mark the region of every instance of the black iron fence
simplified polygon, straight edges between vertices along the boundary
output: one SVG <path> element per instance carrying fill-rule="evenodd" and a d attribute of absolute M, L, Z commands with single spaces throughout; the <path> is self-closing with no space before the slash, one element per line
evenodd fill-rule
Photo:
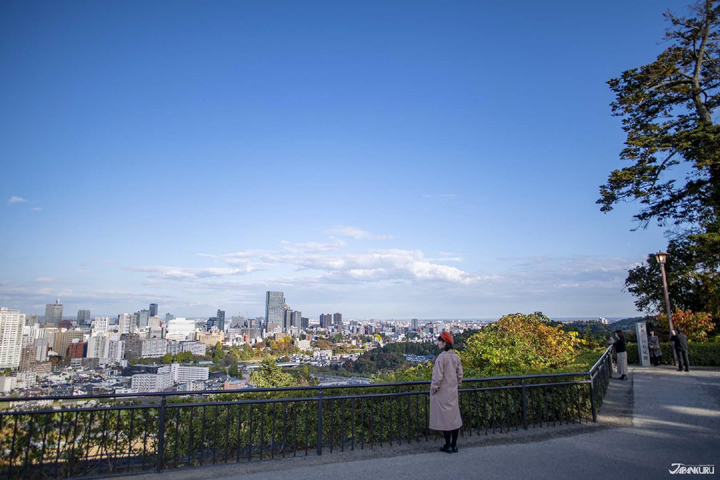
<path fill-rule="evenodd" d="M 428 381 L 389 384 L 257 389 L 219 393 L 215 391 L 112 395 L 74 397 L 0 398 L 0 406 L 9 407 L 0 412 L 0 479 L 79 478 L 148 472 L 234 462 L 250 462 L 274 458 L 327 453 L 430 440 L 438 433 L 427 429 L 429 412 Z M 459 396 L 463 425 L 461 435 L 488 435 L 521 429 L 542 428 L 571 423 L 595 421 L 609 381 L 611 368 L 608 350 L 589 372 L 471 379 L 464 380 Z M 39 407 L 36 402 L 56 402 L 56 407 Z"/>

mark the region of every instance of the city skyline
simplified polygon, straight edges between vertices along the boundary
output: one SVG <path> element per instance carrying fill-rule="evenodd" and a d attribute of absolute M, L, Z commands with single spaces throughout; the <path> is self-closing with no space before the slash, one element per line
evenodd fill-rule
<path fill-rule="evenodd" d="M 6 46 L 0 57 L 9 74 L 0 79 L 2 164 L 0 221 L 10 234 L 0 237 L 0 306 L 34 315 L 59 298 L 67 318 L 80 310 L 111 316 L 160 305 L 159 313 L 208 318 L 218 309 L 255 318 L 265 310 L 265 291 L 282 291 L 301 312 L 343 312 L 344 318 L 498 318 L 507 313 L 541 311 L 552 318 L 638 316 L 624 282 L 628 270 L 668 244 L 661 228 L 653 226 L 633 232 L 632 204 L 603 215 L 595 203 L 611 169 L 618 168 L 623 139 L 620 120 L 610 116 L 611 93 L 605 82 L 629 68 L 650 62 L 663 50 L 664 10 L 687 13 L 685 1 L 515 3 L 491 5 L 465 2 L 442 6 L 430 2 L 280 3 L 267 4 L 175 2 L 171 19 L 162 4 L 63 4 L 26 2 L 0 4 L 0 38 Z"/>

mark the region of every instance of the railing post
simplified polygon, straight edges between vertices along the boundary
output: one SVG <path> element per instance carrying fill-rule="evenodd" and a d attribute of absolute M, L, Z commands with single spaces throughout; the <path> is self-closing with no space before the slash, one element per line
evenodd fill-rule
<path fill-rule="evenodd" d="M 317 455 L 322 455 L 322 445 L 323 439 L 322 432 L 323 428 L 322 415 L 322 409 L 323 411 L 322 405 L 323 391 L 319 389 L 318 394 L 318 419 L 317 442 Z"/>
<path fill-rule="evenodd" d="M 590 397 L 592 413 L 592 418 L 594 423 L 598 422 L 597 421 L 597 414 L 595 400 L 594 377 L 595 379 L 594 375 L 590 374 Z"/>
<path fill-rule="evenodd" d="M 157 472 L 161 472 L 163 467 L 164 457 L 164 450 L 165 418 L 166 401 L 166 397 L 164 394 L 161 398 L 161 402 L 159 418 L 158 436 L 158 450 L 156 470 Z"/>
<path fill-rule="evenodd" d="M 525 383 L 525 379 L 523 378 L 521 379 L 522 401 L 522 406 L 523 426 L 526 431 L 528 429 L 527 412 L 527 399 Z"/>

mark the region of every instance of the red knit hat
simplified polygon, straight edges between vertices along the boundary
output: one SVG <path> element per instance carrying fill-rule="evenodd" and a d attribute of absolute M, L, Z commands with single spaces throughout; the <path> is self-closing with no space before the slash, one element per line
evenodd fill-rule
<path fill-rule="evenodd" d="M 446 343 L 453 345 L 453 338 L 449 332 L 445 331 L 440 335 L 440 339 L 441 339 Z"/>

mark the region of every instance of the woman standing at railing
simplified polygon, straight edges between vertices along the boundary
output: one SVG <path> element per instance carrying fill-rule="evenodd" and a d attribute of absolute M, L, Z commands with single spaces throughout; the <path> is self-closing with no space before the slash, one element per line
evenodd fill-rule
<path fill-rule="evenodd" d="M 445 445 L 440 449 L 447 453 L 457 452 L 457 441 L 459 430 L 462 425 L 462 420 L 459 408 L 458 389 L 462 381 L 463 373 L 460 357 L 453 350 L 453 339 L 449 332 L 443 332 L 437 340 L 437 344 L 441 351 L 434 364 L 430 392 L 430 404 L 429 429 L 444 431 Z"/>
<path fill-rule="evenodd" d="M 617 372 L 620 376 L 620 380 L 627 380 L 627 359 L 626 344 L 624 334 L 621 330 L 617 330 L 616 333 L 617 340 L 614 344 L 617 355 Z"/>

